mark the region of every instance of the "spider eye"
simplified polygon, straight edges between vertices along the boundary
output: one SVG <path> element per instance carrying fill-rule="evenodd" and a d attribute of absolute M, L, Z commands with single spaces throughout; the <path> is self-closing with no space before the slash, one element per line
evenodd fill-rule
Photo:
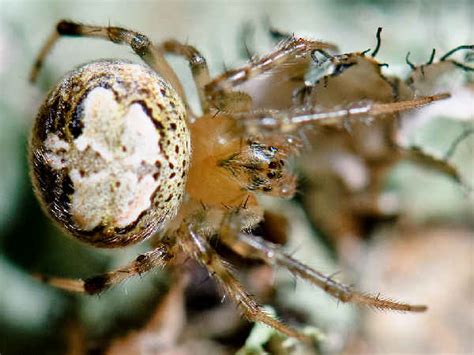
<path fill-rule="evenodd" d="M 32 134 L 30 149 L 33 182 L 38 197 L 50 215 L 72 234 L 87 242 L 104 246 L 120 238 L 122 245 L 144 239 L 163 226 L 175 215 L 182 199 L 190 158 L 190 137 L 186 123 L 186 112 L 183 104 L 171 86 L 147 67 L 131 63 L 114 61 L 100 61 L 85 65 L 69 73 L 51 93 L 39 111 Z"/>

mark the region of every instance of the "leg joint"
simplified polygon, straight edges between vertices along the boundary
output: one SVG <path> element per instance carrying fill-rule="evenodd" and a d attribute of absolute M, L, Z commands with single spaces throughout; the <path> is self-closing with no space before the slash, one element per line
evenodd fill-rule
<path fill-rule="evenodd" d="M 108 275 L 104 274 L 105 275 L 100 275 L 89 278 L 84 281 L 84 289 L 89 295 L 97 294 L 103 291 L 110 286 L 110 279 Z"/>
<path fill-rule="evenodd" d="M 207 64 L 205 59 L 201 54 L 197 53 L 193 53 L 190 59 L 190 66 L 204 66 Z"/>
<path fill-rule="evenodd" d="M 62 35 L 79 35 L 81 31 L 80 29 L 81 27 L 82 26 L 76 23 L 64 20 L 61 20 L 57 25 L 57 32 Z"/>
<path fill-rule="evenodd" d="M 141 56 L 145 55 L 151 45 L 149 38 L 142 34 L 136 34 L 132 39 L 130 44 L 133 50 L 140 56 Z"/>

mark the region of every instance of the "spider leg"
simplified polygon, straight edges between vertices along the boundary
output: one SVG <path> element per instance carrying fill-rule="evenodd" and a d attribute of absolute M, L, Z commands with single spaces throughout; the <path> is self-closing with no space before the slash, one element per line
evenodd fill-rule
<path fill-rule="evenodd" d="M 274 110 L 261 110 L 244 113 L 236 113 L 232 116 L 238 119 L 247 131 L 254 134 L 258 132 L 267 131 L 271 132 L 276 130 L 285 133 L 291 132 L 303 125 L 310 124 L 324 126 L 341 126 L 349 120 L 360 118 L 361 119 L 388 114 L 393 114 L 402 111 L 418 108 L 439 100 L 449 98 L 450 94 L 439 94 L 437 95 L 420 97 L 415 99 L 390 103 L 380 103 L 364 102 L 348 107 L 329 110 L 321 109 L 317 107 L 306 109 Z"/>
<path fill-rule="evenodd" d="M 126 280 L 131 277 L 145 273 L 157 267 L 163 267 L 173 258 L 174 253 L 168 244 L 163 243 L 153 250 L 139 255 L 136 259 L 125 266 L 119 269 L 85 279 L 74 279 L 68 278 L 50 277 L 43 275 L 34 275 L 36 278 L 53 286 L 67 291 L 80 293 L 95 294 L 99 293 L 114 285 Z"/>
<path fill-rule="evenodd" d="M 378 295 L 374 297 L 370 295 L 354 291 L 350 287 L 339 282 L 333 279 L 331 275 L 326 275 L 309 267 L 288 255 L 284 253 L 278 245 L 268 242 L 257 236 L 233 232 L 232 228 L 224 229 L 220 235 L 223 242 L 229 247 L 241 256 L 261 260 L 269 264 L 275 264 L 286 268 L 295 275 L 317 286 L 340 301 L 346 303 L 352 303 L 365 305 L 379 309 L 388 309 L 401 311 L 418 312 L 426 311 L 427 307 L 423 305 L 411 305 L 397 302 L 382 298 Z"/>
<path fill-rule="evenodd" d="M 212 276 L 214 276 L 225 292 L 230 297 L 235 301 L 245 317 L 254 322 L 261 322 L 289 336 L 304 339 L 305 337 L 301 334 L 277 320 L 266 314 L 260 305 L 246 292 L 225 263 L 202 236 L 190 227 L 181 233 L 178 239 L 184 251 L 204 266 Z"/>
<path fill-rule="evenodd" d="M 185 97 L 183 89 L 176 74 L 164 57 L 162 52 L 156 47 L 152 43 L 146 36 L 140 33 L 118 27 L 85 25 L 83 24 L 63 20 L 58 23 L 55 30 L 50 36 L 42 48 L 35 62 L 30 75 L 30 81 L 35 82 L 45 58 L 51 50 L 59 38 L 63 36 L 78 37 L 92 37 L 99 38 L 120 44 L 128 44 L 139 57 L 147 64 L 171 83 L 181 97 Z"/>
<path fill-rule="evenodd" d="M 194 47 L 189 45 L 183 44 L 175 40 L 168 40 L 160 44 L 161 49 L 166 52 L 184 57 L 189 63 L 198 94 L 202 109 L 204 113 L 208 113 L 209 109 L 208 101 L 205 94 L 204 88 L 206 84 L 210 82 L 210 76 L 206 60 L 202 54 Z"/>
<path fill-rule="evenodd" d="M 275 50 L 259 59 L 252 60 L 250 63 L 240 68 L 229 70 L 218 76 L 205 86 L 206 95 L 213 101 L 221 95 L 229 94 L 235 87 L 256 76 L 269 71 L 283 64 L 295 59 L 307 56 L 313 51 L 319 49 L 328 49 L 335 50 L 336 48 L 333 44 L 329 44 L 324 42 L 312 41 L 292 36 L 288 39 L 282 42 Z"/>
<path fill-rule="evenodd" d="M 448 176 L 457 182 L 462 184 L 461 176 L 458 170 L 448 161 L 444 158 L 438 158 L 428 153 L 423 151 L 420 147 L 414 146 L 409 148 L 399 148 L 403 158 L 414 162 L 418 165 L 428 169 L 434 170 L 444 174 Z"/>

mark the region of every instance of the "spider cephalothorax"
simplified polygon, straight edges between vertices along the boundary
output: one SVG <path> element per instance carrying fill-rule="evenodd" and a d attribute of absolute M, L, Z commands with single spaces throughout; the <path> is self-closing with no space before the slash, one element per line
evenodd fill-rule
<path fill-rule="evenodd" d="M 243 288 L 226 264 L 210 245 L 209 238 L 216 237 L 237 254 L 287 268 L 294 274 L 314 284 L 341 301 L 404 311 L 424 311 L 426 307 L 395 302 L 357 292 L 286 255 L 280 247 L 252 234 L 251 229 L 263 218 L 263 211 L 256 197 L 257 193 L 283 198 L 290 198 L 296 190 L 296 178 L 288 169 L 287 161 L 303 147 L 296 136 L 302 125 L 340 127 L 348 120 L 354 121 L 380 115 L 394 115 L 400 111 L 415 108 L 449 96 L 443 94 L 390 102 L 359 101 L 340 107 L 324 109 L 303 99 L 300 105 L 295 98 L 305 85 L 304 76 L 315 63 L 314 51 L 335 50 L 331 44 L 290 37 L 279 45 L 269 54 L 241 68 L 228 71 L 211 80 L 205 60 L 194 47 L 171 40 L 155 47 L 144 35 L 123 28 L 91 26 L 61 21 L 40 54 L 32 74 L 34 81 L 45 56 L 61 35 L 95 37 L 129 45 L 148 66 L 113 60 L 104 60 L 87 64 L 71 72 L 54 88 L 41 108 L 34 127 L 30 147 L 32 177 L 38 198 L 52 218 L 75 237 L 99 247 L 119 247 L 140 241 L 155 234 L 153 250 L 137 257 L 134 261 L 120 269 L 84 280 L 44 277 L 48 283 L 70 291 L 96 293 L 130 277 L 167 264 L 178 255 L 184 253 L 199 261 L 218 282 L 222 288 L 238 305 L 244 316 L 253 321 L 261 321 L 291 336 L 302 337 L 300 333 L 269 316 Z M 179 80 L 164 58 L 163 52 L 180 55 L 189 61 L 204 115 L 198 117 L 190 110 Z M 257 94 L 249 84 L 262 73 L 266 74 Z M 343 58 L 358 58 L 364 54 L 356 53 Z"/>

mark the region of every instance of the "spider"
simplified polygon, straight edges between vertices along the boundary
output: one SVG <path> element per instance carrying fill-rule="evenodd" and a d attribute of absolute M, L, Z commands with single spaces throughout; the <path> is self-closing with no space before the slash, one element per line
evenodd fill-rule
<path fill-rule="evenodd" d="M 39 276 L 44 282 L 71 292 L 95 294 L 129 278 L 172 263 L 185 255 L 198 261 L 215 279 L 248 320 L 263 323 L 291 337 L 304 338 L 302 333 L 267 314 L 252 296 L 246 292 L 227 264 L 212 247 L 209 239 L 217 238 L 238 255 L 285 268 L 295 275 L 315 285 L 340 301 L 402 311 L 423 312 L 427 306 L 401 303 L 359 292 L 305 265 L 284 252 L 281 247 L 253 234 L 251 229 L 263 219 L 263 209 L 257 198 L 259 194 L 291 199 L 297 188 L 296 176 L 288 169 L 288 161 L 303 148 L 297 133 L 304 126 L 339 126 L 347 120 L 355 121 L 412 109 L 450 96 L 443 94 L 416 98 L 395 102 L 359 102 L 329 110 L 313 105 L 296 103 L 284 88 L 287 78 L 302 82 L 302 63 L 313 63 L 316 51 L 335 51 L 335 45 L 292 36 L 282 42 L 266 56 L 253 59 L 246 65 L 211 78 L 204 57 L 192 46 L 171 39 L 156 46 L 143 34 L 122 28 L 95 26 L 61 20 L 40 52 L 31 74 L 31 81 L 35 81 L 46 55 L 61 36 L 94 37 L 130 46 L 146 65 L 120 60 L 103 60 L 91 62 L 69 72 L 51 92 L 39 110 L 31 135 L 29 155 L 34 190 L 45 212 L 66 232 L 81 241 L 100 248 L 119 248 L 151 238 L 152 249 L 118 270 L 84 279 Z M 190 109 L 180 81 L 163 56 L 167 53 L 184 57 L 189 63 L 203 113 L 200 117 Z M 252 78 L 263 78 L 270 73 L 279 73 L 280 77 L 258 93 L 249 93 L 242 89 Z M 282 108 L 267 109 L 256 106 L 261 97 L 275 96 L 274 101 L 282 103 Z M 280 99 L 292 102 L 285 105 Z"/>

